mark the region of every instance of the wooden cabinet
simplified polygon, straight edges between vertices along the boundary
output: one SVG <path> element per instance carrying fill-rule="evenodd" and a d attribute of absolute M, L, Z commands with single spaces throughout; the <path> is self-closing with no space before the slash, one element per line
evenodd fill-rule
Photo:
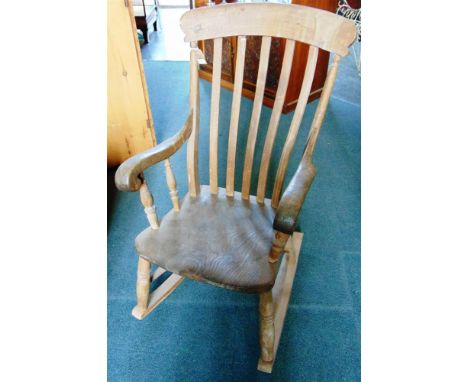
<path fill-rule="evenodd" d="M 152 26 L 156 32 L 157 28 L 157 13 L 159 10 L 157 7 L 156 0 L 133 0 L 133 10 L 135 18 L 136 24 L 136 28 L 141 30 L 144 36 L 145 43 L 148 43 L 149 39 L 148 38 L 149 30 Z"/>
<path fill-rule="evenodd" d="M 125 2 L 121 0 L 108 0 L 108 83 L 107 146 L 107 162 L 109 167 L 118 165 L 131 156 L 154 146 L 156 142 L 143 68 L 132 8 Z"/>
<path fill-rule="evenodd" d="M 290 78 L 283 110 L 283 114 L 295 109 L 304 74 L 308 50 L 307 44 L 297 43 L 295 49 Z M 286 42 L 284 39 L 272 38 L 267 79 L 263 104 L 269 107 L 273 107 L 280 74 L 280 70 Z M 247 41 L 243 88 L 243 95 L 253 100 L 255 93 L 255 86 L 257 78 L 261 37 L 249 36 Z M 222 76 L 221 85 L 226 88 L 233 90 L 236 55 L 237 37 L 223 38 Z M 319 97 L 326 77 L 330 53 L 320 50 L 314 79 L 308 103 Z M 201 78 L 211 81 L 212 75 L 213 40 L 199 41 L 199 48 L 204 52 L 207 64 L 200 66 L 199 74 Z M 309 6 L 333 12 L 337 10 L 338 0 L 292 0 L 291 3 Z M 207 6 L 208 0 L 195 0 L 195 7 Z M 215 0 L 216 5 L 222 0 Z M 238 1 L 227 1 L 230 3 Z"/>

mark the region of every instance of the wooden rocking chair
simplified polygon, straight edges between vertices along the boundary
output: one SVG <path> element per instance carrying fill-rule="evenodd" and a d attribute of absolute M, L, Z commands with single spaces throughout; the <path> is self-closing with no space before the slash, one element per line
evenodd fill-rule
<path fill-rule="evenodd" d="M 283 326 L 296 269 L 303 234 L 295 231 L 298 214 L 316 173 L 311 159 L 336 76 L 339 62 L 356 36 L 354 23 L 332 13 L 303 6 L 266 3 L 250 4 L 229 4 L 195 9 L 184 14 L 181 19 L 181 27 L 191 47 L 190 62 L 190 109 L 187 121 L 179 133 L 155 147 L 130 158 L 119 167 L 115 178 L 118 189 L 124 191 L 139 191 L 150 226 L 136 237 L 136 248 L 139 256 L 137 280 L 137 304 L 131 314 L 141 320 L 169 295 L 185 277 L 242 292 L 259 294 L 260 332 L 261 355 L 258 364 L 259 371 L 271 372 Z M 271 200 L 264 198 L 270 160 L 288 84 L 296 40 L 309 45 L 308 59 L 298 102 L 278 166 Z M 247 36 L 262 36 L 256 92 L 245 153 L 241 193 L 234 190 L 236 148 Z M 226 189 L 218 187 L 218 127 L 223 36 L 238 36 L 238 43 L 227 158 Z M 203 58 L 196 42 L 208 39 L 214 39 L 213 68 L 210 125 L 209 186 L 200 186 L 198 172 L 199 96 L 198 60 Z M 263 150 L 256 196 L 250 195 L 252 167 L 265 85 L 272 37 L 286 39 L 280 79 Z M 300 165 L 284 193 L 282 191 L 285 174 L 311 89 L 319 48 L 335 53 L 310 130 Z M 151 194 L 143 175 L 144 170 L 163 160 L 165 164 L 167 181 L 173 205 L 172 209 L 159 224 Z M 188 139 L 187 162 L 189 192 L 180 204 L 169 159 Z M 169 278 L 150 294 L 150 283 L 167 271 L 173 272 Z M 151 274 L 151 263 L 160 267 Z"/>

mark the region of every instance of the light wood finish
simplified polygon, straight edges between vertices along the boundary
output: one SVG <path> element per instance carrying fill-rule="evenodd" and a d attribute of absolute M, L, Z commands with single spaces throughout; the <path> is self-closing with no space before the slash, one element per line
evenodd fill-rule
<path fill-rule="evenodd" d="M 116 183 L 120 190 L 131 191 L 139 190 L 151 226 L 138 235 L 134 244 L 140 257 L 137 287 L 137 306 L 134 310 L 134 316 L 141 319 L 173 291 L 184 277 L 243 292 L 260 294 L 260 351 L 259 370 L 271 372 L 280 339 L 297 264 L 302 235 L 294 232 L 301 207 L 316 173 L 311 156 L 335 79 L 339 58 L 335 58 L 309 134 L 302 160 L 282 197 L 281 192 L 287 166 L 301 123 L 313 81 L 318 54 L 318 47 L 309 46 L 307 63 L 296 109 L 279 163 L 272 200 L 265 199 L 265 186 L 268 174 L 268 164 L 262 163 L 259 199 L 250 194 L 250 183 L 266 75 L 272 39 L 268 34 L 274 30 L 273 23 L 286 38 L 293 36 L 300 41 L 311 40 L 319 46 L 337 46 L 341 31 L 342 20 L 337 16 L 330 17 L 330 25 L 323 27 L 321 13 L 290 6 L 274 4 L 246 4 L 241 6 L 222 6 L 222 12 L 232 13 L 232 19 L 221 16 L 227 24 L 222 27 L 230 33 L 238 30 L 230 22 L 239 22 L 238 10 L 246 10 L 246 18 L 254 9 L 261 13 L 243 21 L 243 30 L 247 31 L 249 26 L 256 34 L 259 30 L 255 20 L 260 20 L 263 30 L 255 97 L 246 148 L 243 173 L 242 193 L 234 192 L 235 161 L 240 104 L 241 69 L 237 69 L 235 81 L 238 85 L 233 96 L 231 124 L 229 136 L 227 190 L 218 187 L 217 168 L 219 101 L 219 78 L 223 71 L 223 64 L 219 57 L 224 43 L 220 39 L 226 31 L 206 34 L 205 25 L 209 29 L 220 20 L 206 20 L 206 13 L 195 11 L 181 20 L 184 27 L 191 29 L 190 100 L 191 113 L 185 127 L 175 136 L 145 153 L 139 154 L 123 163 L 116 174 Z M 199 103 L 198 63 L 202 58 L 195 38 L 215 38 L 214 59 L 216 78 L 212 92 L 210 174 L 210 186 L 200 186 L 198 174 Z M 168 186 L 172 196 L 177 195 L 175 180 L 168 159 L 188 139 L 187 151 L 189 191 L 178 208 L 173 198 L 174 207 L 159 223 L 154 209 L 153 200 L 143 176 L 143 171 L 154 163 L 165 161 Z M 280 117 L 281 106 L 294 60 L 290 58 L 298 43 L 288 41 L 280 76 L 279 98 L 272 114 L 262 155 L 263 161 L 270 161 Z M 161 276 L 166 270 L 174 273 L 154 293 L 148 294 L 150 281 Z M 242 68 L 248 43 L 243 35 L 238 38 L 239 52 L 237 68 Z M 275 13 L 281 11 L 282 17 L 296 15 L 299 20 L 284 19 L 282 25 Z M 307 31 L 301 23 L 313 16 L 318 16 Z M 150 275 L 150 263 L 161 267 Z M 330 28 L 335 28 L 335 34 L 329 36 Z M 208 15 L 217 16 L 218 12 L 209 11 Z M 313 28 L 326 28 L 325 33 Z M 195 20 L 197 25 L 187 26 Z"/>
<path fill-rule="evenodd" d="M 295 49 L 290 79 L 282 112 L 287 113 L 295 110 L 305 69 L 308 50 L 308 45 L 298 41 Z M 263 104 L 271 109 L 274 105 L 280 76 L 280 65 L 286 46 L 287 39 L 273 38 L 270 59 L 270 66 L 267 76 L 267 82 L 264 95 Z M 255 96 L 255 83 L 258 70 L 258 52 L 256 48 L 261 42 L 261 36 L 250 36 L 247 45 L 245 72 L 242 90 L 243 96 L 253 100 Z M 223 52 L 223 62 L 230 64 L 223 67 L 221 84 L 223 87 L 232 91 L 234 86 L 234 73 L 236 69 L 237 43 L 237 36 L 224 37 L 226 43 Z M 320 97 L 327 73 L 330 53 L 324 50 L 320 50 L 314 80 L 308 99 L 308 103 Z M 289 3 L 302 5 L 330 12 L 335 15 L 339 0 L 291 0 Z M 201 65 L 199 71 L 200 78 L 210 81 L 212 80 L 212 64 L 211 53 L 212 42 L 208 40 L 199 42 L 199 47 L 208 54 L 208 60 Z M 197 8 L 208 6 L 208 0 L 195 0 L 193 5 Z M 243 0 L 230 0 L 229 4 L 246 2 Z M 215 4 L 220 4 L 223 0 L 214 0 Z"/>
<path fill-rule="evenodd" d="M 274 356 L 275 333 L 274 322 L 274 308 L 272 295 L 272 291 L 271 290 L 260 294 L 259 310 L 260 328 L 260 333 L 259 337 L 260 341 L 261 356 L 260 359 L 265 363 L 272 363 Z"/>
<path fill-rule="evenodd" d="M 145 259 L 140 257 L 138 261 L 137 281 L 136 286 L 137 301 L 137 305 L 133 309 L 131 314 L 135 317 L 142 317 L 146 311 L 148 306 L 149 295 L 150 285 L 150 273 L 151 263 Z"/>
<path fill-rule="evenodd" d="M 181 27 L 185 34 L 185 42 L 240 35 L 261 36 L 270 36 L 291 39 L 315 46 L 330 52 L 336 53 L 343 56 L 348 54 L 348 47 L 354 40 L 356 36 L 356 28 L 352 22 L 342 17 L 337 16 L 333 13 L 305 6 L 269 3 L 267 8 L 265 4 L 251 3 L 239 3 L 237 4 L 225 4 L 209 7 L 198 8 L 184 14 L 181 19 Z"/>
<path fill-rule="evenodd" d="M 271 249 L 269 256 L 269 259 L 268 259 L 270 263 L 276 263 L 283 252 L 285 246 L 288 239 L 289 239 L 289 235 L 279 231 L 275 231 L 275 238 L 273 241 Z"/>
<path fill-rule="evenodd" d="M 206 282 L 227 288 L 250 293 L 257 293 L 269 290 L 273 286 L 275 276 L 274 267 L 267 261 L 273 239 L 273 226 L 274 212 L 270 206 L 270 202 L 267 198 L 264 205 L 258 205 L 253 197 L 248 201 L 242 200 L 240 192 L 235 192 L 234 198 L 227 197 L 224 188 L 219 188 L 218 195 L 211 194 L 208 186 L 202 186 L 200 194 L 195 198 L 188 196 L 183 200 L 180 212 L 170 211 L 164 218 L 158 230 L 145 229 L 137 238 L 135 244 L 139 255 L 171 272 L 193 279 Z"/>
<path fill-rule="evenodd" d="M 303 82 L 297 105 L 286 140 L 280 160 L 280 162 L 277 173 L 272 198 L 272 204 L 275 209 L 278 205 L 279 200 L 281 193 L 284 179 L 292 150 L 294 146 L 307 103 L 307 99 L 311 88 L 314 76 L 316 63 L 317 63 L 318 51 L 317 47 L 310 46 L 309 49 L 308 59 Z"/>
<path fill-rule="evenodd" d="M 299 214 L 305 199 L 311 186 L 316 174 L 316 168 L 311 162 L 310 157 L 302 157 L 300 164 L 282 196 L 279 204 L 276 210 L 276 214 L 273 227 L 276 231 L 287 234 L 292 234 L 295 230 Z"/>
<path fill-rule="evenodd" d="M 228 148 L 226 179 L 226 192 L 228 196 L 234 196 L 234 184 L 235 168 L 236 152 L 239 118 L 241 99 L 242 86 L 244 70 L 246 43 L 246 36 L 239 36 L 238 39 L 236 65 L 235 79 L 234 86 L 231 113 Z"/>
<path fill-rule="evenodd" d="M 322 94 L 320 98 L 319 103 L 314 116 L 310 130 L 308 140 L 304 154 L 304 158 L 305 157 L 311 158 L 314 150 L 315 146 L 325 115 L 328 105 L 329 101 L 336 78 L 339 65 L 341 58 L 339 55 L 335 55 L 333 62 L 326 80 Z"/>
<path fill-rule="evenodd" d="M 179 199 L 178 194 L 176 180 L 171 167 L 169 159 L 168 159 L 163 163 L 165 163 L 166 177 L 167 184 L 170 192 L 170 195 L 174 210 L 179 211 L 180 209 Z"/>
<path fill-rule="evenodd" d="M 146 300 L 147 304 L 145 308 L 139 308 L 135 307 L 131 314 L 135 317 L 140 320 L 144 319 L 147 315 L 168 297 L 180 284 L 184 279 L 184 278 L 176 274 L 172 274 L 155 290 L 150 294 L 148 296 Z M 164 269 L 160 268 L 162 271 L 157 273 L 157 277 L 152 278 L 152 281 L 154 281 L 163 274 Z"/>
<path fill-rule="evenodd" d="M 143 182 L 140 189 L 140 195 L 141 203 L 143 204 L 145 213 L 150 224 L 151 229 L 155 229 L 159 228 L 159 224 L 154 204 L 153 203 L 153 198 L 150 192 L 146 182 Z"/>
<path fill-rule="evenodd" d="M 256 92 L 250 124 L 248 137 L 245 155 L 242 188 L 242 197 L 247 200 L 249 199 L 250 191 L 251 177 L 255 146 L 259 124 L 266 79 L 271 42 L 271 37 L 265 36 L 262 39 L 258 77 L 257 76 Z"/>
<path fill-rule="evenodd" d="M 191 110 L 184 126 L 177 134 L 154 147 L 131 157 L 121 164 L 116 172 L 115 179 L 117 188 L 122 191 L 138 191 L 141 185 L 141 174 L 149 167 L 167 159 L 176 152 L 189 137 L 192 131 L 193 122 L 192 117 L 196 112 Z"/>
<path fill-rule="evenodd" d="M 271 373 L 276 356 L 283 328 L 289 302 L 291 294 L 299 257 L 303 237 L 303 233 L 295 232 L 291 237 L 286 247 L 286 252 L 283 258 L 276 277 L 276 281 L 272 291 L 272 296 L 274 315 L 274 337 L 273 356 L 271 362 L 265 361 L 260 356 L 258 364 L 258 370 L 269 373 Z"/>
<path fill-rule="evenodd" d="M 210 177 L 210 190 L 212 194 L 216 194 L 218 189 L 218 138 L 219 116 L 220 89 L 221 71 L 222 40 L 223 38 L 214 39 L 214 53 L 213 78 L 211 100 L 210 127 L 210 167 L 209 171 Z"/>
<path fill-rule="evenodd" d="M 199 90 L 198 67 L 199 50 L 197 47 L 196 41 L 190 43 L 191 47 L 190 58 L 190 107 L 193 111 L 192 120 L 193 130 L 188 143 L 187 152 L 187 161 L 188 183 L 189 192 L 192 197 L 196 197 L 200 191 L 198 163 L 198 153 L 199 131 Z"/>
<path fill-rule="evenodd" d="M 148 307 L 145 313 L 142 318 L 143 318 L 148 314 L 169 296 L 180 284 L 184 279 L 182 276 L 176 274 L 172 274 L 169 278 L 162 283 L 155 291 L 151 293 L 149 298 Z"/>
<path fill-rule="evenodd" d="M 278 87 L 274 104 L 270 120 L 267 134 L 262 155 L 257 191 L 257 200 L 260 204 L 264 202 L 266 184 L 273 145 L 274 144 L 281 115 L 284 103 L 290 75 L 294 53 L 295 41 L 293 40 L 287 40 Z"/>
<path fill-rule="evenodd" d="M 155 145 L 156 141 L 150 107 L 140 50 L 136 34 L 136 30 L 132 7 L 126 7 L 124 1 L 116 0 L 108 0 L 108 31 L 107 50 L 108 54 L 107 67 L 107 161 L 108 166 L 114 166 L 118 165 L 128 158 Z"/>

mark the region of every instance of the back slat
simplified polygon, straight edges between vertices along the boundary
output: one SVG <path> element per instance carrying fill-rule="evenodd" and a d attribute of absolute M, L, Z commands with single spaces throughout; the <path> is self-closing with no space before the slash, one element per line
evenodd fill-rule
<path fill-rule="evenodd" d="M 272 207 L 276 208 L 278 204 L 284 180 L 285 175 L 289 160 L 297 135 L 299 127 L 301 123 L 313 81 L 319 49 L 313 46 L 309 46 L 308 58 L 303 81 L 296 108 L 286 141 L 283 149 L 277 173 L 272 198 Z"/>
<path fill-rule="evenodd" d="M 190 196 L 195 197 L 199 194 L 200 190 L 198 164 L 199 121 L 199 96 L 198 61 L 198 49 L 196 40 L 190 43 L 191 48 L 190 57 L 190 107 L 193 113 L 193 122 L 192 133 L 188 141 L 187 154 L 187 163 L 188 183 Z"/>
<path fill-rule="evenodd" d="M 341 57 L 335 54 L 333 63 L 331 67 L 327 76 L 317 108 L 311 126 L 308 139 L 306 148 L 304 154 L 306 156 L 311 157 L 314 149 L 321 126 L 322 125 L 330 97 L 337 74 L 339 64 Z"/>
<path fill-rule="evenodd" d="M 229 136 L 228 149 L 227 169 L 226 176 L 226 193 L 229 197 L 234 195 L 234 186 L 235 166 L 236 150 L 238 129 L 241 100 L 244 70 L 246 43 L 246 36 L 239 36 L 238 39 L 237 50 L 236 67 L 234 87 L 233 94 Z"/>
<path fill-rule="evenodd" d="M 273 145 L 276 137 L 278 127 L 282 109 L 284 104 L 286 91 L 288 86 L 294 52 L 295 44 L 295 40 L 287 40 L 283 60 L 282 67 L 275 100 L 269 125 L 262 156 L 257 191 L 257 202 L 263 204 L 264 202 L 266 184 Z"/>
<path fill-rule="evenodd" d="M 210 168 L 209 172 L 210 174 L 210 192 L 213 194 L 217 194 L 218 190 L 218 141 L 219 119 L 219 110 L 220 90 L 221 72 L 222 50 L 222 38 L 216 38 L 214 41 L 213 66 L 212 85 L 211 105 L 210 122 Z"/>
<path fill-rule="evenodd" d="M 260 117 L 261 110 L 266 81 L 271 42 L 271 36 L 263 36 L 262 39 L 259 67 L 256 86 L 256 90 L 248 137 L 245 156 L 243 176 L 242 193 L 242 198 L 248 201 L 250 192 L 251 176 L 254 153 L 255 145 Z"/>

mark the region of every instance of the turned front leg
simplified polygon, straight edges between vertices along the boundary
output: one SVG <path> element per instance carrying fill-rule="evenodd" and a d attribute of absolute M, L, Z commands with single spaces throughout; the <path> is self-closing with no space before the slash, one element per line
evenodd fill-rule
<path fill-rule="evenodd" d="M 148 306 L 149 295 L 150 287 L 150 277 L 151 263 L 145 259 L 140 257 L 138 262 L 137 281 L 136 285 L 137 305 L 133 310 L 132 313 L 136 318 L 141 319 L 146 311 Z"/>
<path fill-rule="evenodd" d="M 139 257 L 138 266 L 136 287 L 137 303 L 131 314 L 138 319 L 142 319 L 148 307 L 149 296 L 151 280 L 150 278 L 151 264 L 149 261 L 143 258 Z M 140 190 L 140 199 L 143 206 L 149 222 L 152 229 L 159 229 L 159 224 L 154 204 L 153 203 L 153 199 L 143 175 L 141 175 L 142 183 Z"/>
<path fill-rule="evenodd" d="M 273 241 L 272 246 L 269 257 L 269 262 L 272 263 L 276 263 L 278 260 L 281 254 L 284 250 L 286 244 L 288 240 L 290 235 L 278 231 L 277 230 L 275 234 L 275 238 Z"/>
<path fill-rule="evenodd" d="M 265 362 L 272 362 L 274 357 L 275 330 L 274 325 L 274 309 L 271 289 L 270 291 L 260 294 L 259 314 L 260 316 L 260 338 L 261 356 L 261 360 Z"/>

